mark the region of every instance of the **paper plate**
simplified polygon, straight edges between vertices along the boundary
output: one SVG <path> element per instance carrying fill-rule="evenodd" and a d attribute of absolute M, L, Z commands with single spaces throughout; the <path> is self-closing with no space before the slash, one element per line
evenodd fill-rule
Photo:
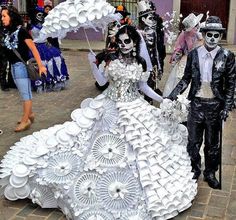
<path fill-rule="evenodd" d="M 107 97 L 103 94 L 101 94 L 97 96 L 93 99 L 97 100 L 101 100 Z"/>
<path fill-rule="evenodd" d="M 65 127 L 65 131 L 69 134 L 75 136 L 81 131 L 81 128 L 75 123 L 77 122 L 69 122 L 71 123 L 67 123 Z"/>
<path fill-rule="evenodd" d="M 12 171 L 15 176 L 19 177 L 23 177 L 27 176 L 30 172 L 30 171 L 27 166 L 26 166 L 23 164 L 19 164 L 15 165 L 15 166 Z"/>
<path fill-rule="evenodd" d="M 82 115 L 82 109 L 78 108 L 80 109 L 76 109 L 71 113 L 71 117 L 75 122 L 77 119 L 78 118 Z"/>
<path fill-rule="evenodd" d="M 83 124 L 78 121 L 77 124 L 82 128 L 90 128 L 93 124 L 95 122 L 91 121 L 89 122 L 91 123 Z"/>
<path fill-rule="evenodd" d="M 62 129 L 58 131 L 56 135 L 57 140 L 62 144 L 67 143 L 71 140 L 71 136 L 68 134 L 67 134 L 65 129 Z"/>
<path fill-rule="evenodd" d="M 19 188 L 14 188 L 14 193 L 16 197 L 20 199 L 24 199 L 28 197 L 30 194 L 30 187 L 28 184 L 24 186 Z"/>
<path fill-rule="evenodd" d="M 18 199 L 15 195 L 14 192 L 14 188 L 10 185 L 9 185 L 5 188 L 4 192 L 4 196 L 9 200 L 14 201 Z"/>
<path fill-rule="evenodd" d="M 88 107 L 90 102 L 94 99 L 92 98 L 87 98 L 83 100 L 80 105 L 82 109 L 83 108 Z"/>
<path fill-rule="evenodd" d="M 78 118 L 77 117 L 76 123 L 82 128 L 87 128 L 91 127 L 94 122 L 92 121 L 94 120 L 91 120 L 82 115 Z"/>
<path fill-rule="evenodd" d="M 89 119 L 94 119 L 98 116 L 97 111 L 89 107 L 86 107 L 82 109 L 82 112 L 85 117 Z"/>
<path fill-rule="evenodd" d="M 37 163 L 37 160 L 32 158 L 28 155 L 25 155 L 23 158 L 23 163 L 26 165 L 33 165 Z"/>
<path fill-rule="evenodd" d="M 49 137 L 46 141 L 46 145 L 47 143 L 48 148 L 52 148 L 57 146 L 59 144 L 55 136 L 53 136 Z"/>
<path fill-rule="evenodd" d="M 101 107 L 102 107 L 103 103 L 102 101 L 98 100 L 93 100 L 89 103 L 89 107 L 94 108 L 92 109 L 97 109 Z"/>
<path fill-rule="evenodd" d="M 46 154 L 50 151 L 46 146 L 38 146 L 38 147 L 33 150 L 35 151 L 32 151 L 32 157 L 34 158 L 35 157 L 39 157 Z"/>
<path fill-rule="evenodd" d="M 9 181 L 12 187 L 13 186 L 15 188 L 19 188 L 24 186 L 27 182 L 28 181 L 28 177 L 27 176 L 25 177 L 18 177 L 14 175 L 11 175 L 9 179 Z"/>

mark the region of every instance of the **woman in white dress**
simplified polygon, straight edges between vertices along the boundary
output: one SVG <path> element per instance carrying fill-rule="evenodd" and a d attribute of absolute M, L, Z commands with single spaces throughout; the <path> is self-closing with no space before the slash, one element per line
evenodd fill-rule
<path fill-rule="evenodd" d="M 116 58 L 107 63 L 105 74 L 98 68 L 94 74 L 98 82 L 102 85 L 109 79 L 109 86 L 103 93 L 94 98 L 88 98 L 81 102 L 81 107 L 71 113 L 72 120 L 34 133 L 21 139 L 7 153 L 2 161 L 1 182 L 5 197 L 10 200 L 22 199 L 27 197 L 44 208 L 60 208 L 68 219 L 79 220 L 89 220 L 93 219 L 106 220 L 126 220 L 130 219 L 147 220 L 158 220 L 171 218 L 189 207 L 197 192 L 197 183 L 192 178 L 190 159 L 186 151 L 187 131 L 184 125 L 179 124 L 182 112 L 184 115 L 185 103 L 177 101 L 164 100 L 147 85 L 148 74 L 145 62 L 139 55 L 140 36 L 133 26 L 124 26 L 118 32 L 116 37 L 119 48 Z M 140 94 L 139 89 L 157 101 L 161 102 L 161 109 L 151 106 Z M 90 53 L 89 57 L 91 66 L 97 68 L 94 55 Z"/>

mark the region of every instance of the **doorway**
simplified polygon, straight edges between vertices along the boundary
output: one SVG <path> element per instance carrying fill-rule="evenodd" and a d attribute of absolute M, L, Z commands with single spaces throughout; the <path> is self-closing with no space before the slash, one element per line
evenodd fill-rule
<path fill-rule="evenodd" d="M 206 12 L 209 11 L 209 15 L 211 16 L 212 15 L 218 16 L 221 20 L 222 21 L 223 27 L 228 28 L 229 16 L 229 14 L 230 0 L 196 0 L 192 1 L 186 0 L 181 0 L 180 11 L 184 18 L 185 17 L 192 12 L 195 13 L 203 13 L 204 15 L 202 22 L 206 19 Z M 226 39 L 226 34 L 222 37 L 225 39 Z"/>

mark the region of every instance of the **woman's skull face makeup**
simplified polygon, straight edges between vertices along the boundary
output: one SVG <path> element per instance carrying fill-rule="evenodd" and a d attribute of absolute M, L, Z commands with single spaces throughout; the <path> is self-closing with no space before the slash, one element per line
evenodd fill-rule
<path fill-rule="evenodd" d="M 222 34 L 220 32 L 216 31 L 210 31 L 206 32 L 204 36 L 205 40 L 205 44 L 210 48 L 215 48 L 218 44 L 222 37 Z"/>
<path fill-rule="evenodd" d="M 154 15 L 152 14 L 148 14 L 147 17 L 142 17 L 142 20 L 145 24 L 146 25 L 149 27 L 154 27 L 156 25 L 156 21 Z"/>
<path fill-rule="evenodd" d="M 123 33 L 125 34 L 121 34 L 118 39 L 118 45 L 120 49 L 123 54 L 127 54 L 132 51 L 134 47 L 134 43 L 132 39 L 127 35 L 129 34 Z"/>
<path fill-rule="evenodd" d="M 42 12 L 38 12 L 36 15 L 36 19 L 41 22 L 43 21 L 44 17 L 44 13 Z"/>

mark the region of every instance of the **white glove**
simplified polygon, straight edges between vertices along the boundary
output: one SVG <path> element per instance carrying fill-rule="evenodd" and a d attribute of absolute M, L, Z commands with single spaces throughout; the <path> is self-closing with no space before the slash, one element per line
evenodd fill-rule
<path fill-rule="evenodd" d="M 90 65 L 93 75 L 100 86 L 102 86 L 106 84 L 108 80 L 107 79 L 104 74 L 104 72 L 103 72 L 99 69 L 98 68 L 96 64 L 95 65 L 96 59 L 96 57 L 94 53 L 91 52 L 88 54 L 88 58 Z"/>
<path fill-rule="evenodd" d="M 147 82 L 144 82 L 140 81 L 139 84 L 139 89 L 146 95 L 154 100 L 158 102 L 162 102 L 163 100 L 163 98 L 155 92 L 152 88 L 148 86 Z"/>

